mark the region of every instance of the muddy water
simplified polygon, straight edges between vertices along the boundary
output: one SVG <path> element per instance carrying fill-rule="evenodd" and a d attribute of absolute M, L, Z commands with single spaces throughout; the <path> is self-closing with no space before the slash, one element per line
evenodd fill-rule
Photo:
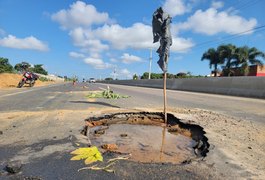
<path fill-rule="evenodd" d="M 116 144 L 118 147 L 117 152 L 126 153 L 131 153 L 131 160 L 135 161 L 144 162 L 168 162 L 178 164 L 192 157 L 195 157 L 192 146 L 196 143 L 190 138 L 179 134 L 170 134 L 167 129 L 160 126 L 146 125 L 117 124 L 113 124 L 106 129 L 104 134 L 100 135 L 95 135 L 93 131 L 103 128 L 100 126 L 91 128 L 89 135 L 92 144 L 99 147 L 104 144 Z"/>

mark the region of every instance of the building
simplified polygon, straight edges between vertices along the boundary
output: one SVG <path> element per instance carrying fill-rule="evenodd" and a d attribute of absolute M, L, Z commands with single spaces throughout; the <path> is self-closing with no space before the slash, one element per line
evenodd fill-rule
<path fill-rule="evenodd" d="M 249 70 L 247 76 L 265 76 L 265 66 L 251 65 L 253 66 L 249 66 Z M 236 68 L 231 68 L 231 72 L 230 76 L 244 76 L 244 73 L 240 67 Z M 225 69 L 224 69 L 221 75 L 222 76 L 227 76 L 226 74 L 228 73 L 224 73 Z"/>

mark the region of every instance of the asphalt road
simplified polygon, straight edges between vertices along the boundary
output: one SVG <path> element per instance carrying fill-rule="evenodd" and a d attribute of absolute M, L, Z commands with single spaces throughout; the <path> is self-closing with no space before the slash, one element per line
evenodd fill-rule
<path fill-rule="evenodd" d="M 0 138 L 6 138 L 3 142 L 7 142 L 9 137 L 13 143 L 3 146 L 0 140 L 0 179 L 6 179 L 32 177 L 47 179 L 89 179 L 121 179 L 166 179 L 176 179 L 176 177 L 183 179 L 217 179 L 221 177 L 209 165 L 198 162 L 185 166 L 179 166 L 163 163 L 159 164 L 143 164 L 127 161 L 120 161 L 115 164 L 116 174 L 112 174 L 102 171 L 87 171 L 77 172 L 78 169 L 84 166 L 82 162 L 73 162 L 68 160 L 72 157 L 68 152 L 78 147 L 76 142 L 81 144 L 78 136 L 80 128 L 83 126 L 83 121 L 89 114 L 87 110 L 91 109 L 118 108 L 126 109 L 153 108 L 163 109 L 163 90 L 159 89 L 146 88 L 115 85 L 110 85 L 110 89 L 119 94 L 131 96 L 128 98 L 124 98 L 116 100 L 98 99 L 94 101 L 90 101 L 85 97 L 90 91 L 106 89 L 108 85 L 95 83 L 96 84 L 79 83 L 75 86 L 69 83 L 67 84 L 60 84 L 43 87 L 26 88 L 0 91 L 0 116 L 8 113 L 33 112 L 32 115 L 24 115 L 32 118 L 23 117 L 21 122 L 9 114 L 7 119 L 14 120 L 17 124 L 10 124 L 0 127 L 1 134 Z M 195 108 L 218 112 L 228 115 L 254 122 L 265 123 L 265 101 L 260 99 L 245 98 L 239 97 L 217 95 L 167 90 L 168 102 L 168 107 L 193 109 Z M 14 176 L 6 175 L 3 169 L 8 161 L 17 156 L 25 158 L 31 163 L 26 163 L 22 168 L 22 172 Z M 71 112 L 64 116 L 60 114 L 63 111 Z M 41 135 L 33 137 L 29 133 Z M 48 114 L 49 110 L 54 113 Z M 36 115 L 46 116 L 43 118 Z M 5 122 L 6 118 L 1 120 Z"/>
<path fill-rule="evenodd" d="M 75 86 L 71 84 L 63 84 L 46 87 L 25 88 L 8 91 L 0 91 L 0 112 L 9 111 L 32 111 L 62 109 L 85 109 L 89 107 L 116 107 L 132 109 L 133 108 L 163 108 L 163 89 L 158 89 L 137 87 L 116 85 L 110 85 L 110 89 L 116 93 L 131 96 L 127 98 L 115 100 L 100 99 L 95 102 L 88 102 L 84 95 L 88 95 L 88 91 L 106 89 L 108 85 L 102 84 L 97 84 L 80 83 Z M 172 107 L 189 108 L 197 108 L 214 111 L 233 116 L 246 119 L 252 121 L 258 121 L 265 124 L 265 99 L 257 99 L 241 97 L 228 96 L 211 94 L 187 92 L 181 91 L 167 90 L 167 94 L 168 108 Z"/>

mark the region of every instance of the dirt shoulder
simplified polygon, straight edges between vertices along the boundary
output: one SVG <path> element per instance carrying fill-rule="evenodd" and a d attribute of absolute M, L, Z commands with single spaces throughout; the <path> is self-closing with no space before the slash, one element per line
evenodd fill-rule
<path fill-rule="evenodd" d="M 16 88 L 18 84 L 18 82 L 22 79 L 22 75 L 18 74 L 6 73 L 0 73 L 0 89 L 9 89 Z M 53 84 L 56 82 L 52 81 L 43 82 L 39 80 L 37 80 L 35 84 L 35 86 L 44 86 L 49 84 Z M 24 85 L 27 86 L 29 85 Z"/>

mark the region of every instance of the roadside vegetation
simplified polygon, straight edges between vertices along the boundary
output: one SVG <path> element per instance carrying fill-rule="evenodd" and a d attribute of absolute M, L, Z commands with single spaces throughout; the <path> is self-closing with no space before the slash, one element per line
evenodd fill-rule
<path fill-rule="evenodd" d="M 0 57 L 0 73 L 21 73 L 26 70 L 36 73 L 43 74 L 43 75 L 47 75 L 49 73 L 44 69 L 42 64 L 36 64 L 32 66 L 27 62 L 22 62 L 17 64 L 13 67 L 9 62 L 9 60 L 8 58 Z"/>
<path fill-rule="evenodd" d="M 183 71 L 183 73 L 179 73 L 175 74 L 167 73 L 167 77 L 168 79 L 181 78 L 189 78 L 200 77 L 204 77 L 200 75 L 196 76 L 192 75 L 191 72 L 184 73 Z M 153 79 L 163 79 L 163 73 L 151 73 L 150 78 Z M 143 75 L 139 77 L 135 75 L 134 75 L 133 79 L 135 80 L 140 79 L 147 79 L 149 78 L 149 74 L 150 73 L 146 72 L 144 73 L 143 74 Z"/>
<path fill-rule="evenodd" d="M 251 48 L 247 46 L 237 47 L 235 45 L 231 44 L 227 44 L 225 45 L 221 45 L 216 48 L 211 48 L 209 49 L 202 55 L 201 60 L 208 60 L 209 62 L 210 69 L 214 68 L 213 69 L 214 76 L 216 77 L 218 72 L 222 72 L 222 76 L 231 76 L 235 73 L 235 69 L 239 69 L 241 73 L 240 74 L 244 76 L 248 75 L 250 65 L 257 65 L 263 67 L 263 62 L 265 58 L 265 56 L 264 52 L 258 50 L 257 48 L 253 47 Z M 221 71 L 217 68 L 220 67 Z"/>
<path fill-rule="evenodd" d="M 10 61 L 6 58 L 0 57 L 0 73 L 12 73 L 13 71 L 13 66 L 8 62 Z"/>

